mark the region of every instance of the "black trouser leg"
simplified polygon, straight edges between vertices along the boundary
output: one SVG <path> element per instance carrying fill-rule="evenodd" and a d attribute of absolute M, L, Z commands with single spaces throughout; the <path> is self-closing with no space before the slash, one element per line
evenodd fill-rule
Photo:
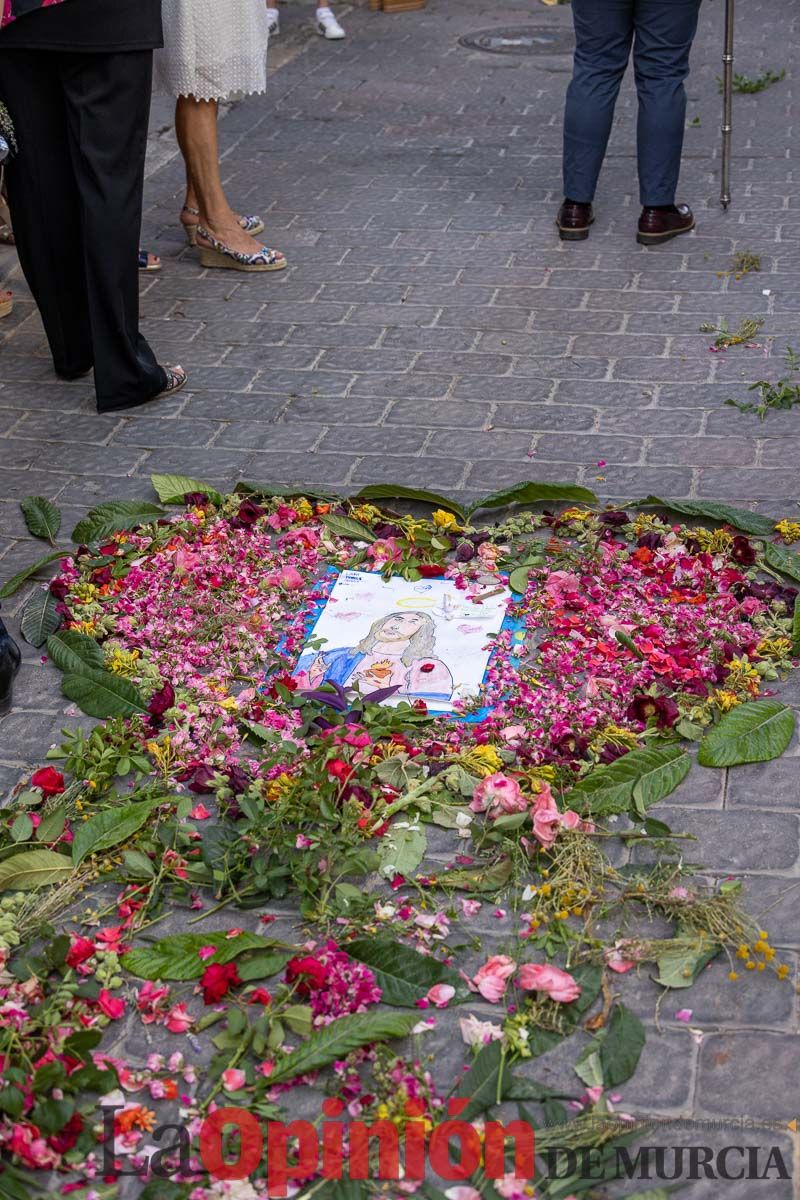
<path fill-rule="evenodd" d="M 21 151 L 6 164 L 8 196 L 19 260 L 41 315 L 57 373 L 70 377 L 91 369 L 94 361 L 82 248 L 80 206 L 69 149 L 67 121 L 60 79 L 55 63 L 59 55 L 19 49 L 0 52 L 0 94 L 10 110 Z"/>
<path fill-rule="evenodd" d="M 98 409 L 103 411 L 146 400 L 162 390 L 167 380 L 139 329 L 139 279 L 137 261 L 142 209 L 142 193 L 152 71 L 152 51 L 136 51 L 121 53 L 90 53 L 63 55 L 61 74 L 73 170 L 80 200 L 84 260 L 93 348 Z"/>

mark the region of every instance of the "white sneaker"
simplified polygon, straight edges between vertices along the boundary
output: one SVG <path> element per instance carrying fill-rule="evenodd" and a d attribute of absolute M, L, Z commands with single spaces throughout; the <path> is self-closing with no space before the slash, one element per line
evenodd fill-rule
<path fill-rule="evenodd" d="M 267 24 L 270 37 L 277 37 L 280 32 L 279 12 L 275 9 L 267 8 Z"/>
<path fill-rule="evenodd" d="M 328 40 L 338 40 L 343 39 L 346 35 L 344 30 L 329 7 L 318 8 L 316 14 L 316 23 L 317 31 Z"/>

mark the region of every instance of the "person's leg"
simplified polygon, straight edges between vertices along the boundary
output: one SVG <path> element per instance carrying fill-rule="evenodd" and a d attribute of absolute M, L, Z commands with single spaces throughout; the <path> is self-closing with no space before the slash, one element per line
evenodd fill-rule
<path fill-rule="evenodd" d="M 269 28 L 270 37 L 278 36 L 280 32 L 280 23 L 278 7 L 278 0 L 266 0 L 267 17 Z"/>
<path fill-rule="evenodd" d="M 611 130 L 616 100 L 629 57 L 633 33 L 633 0 L 572 0 L 576 40 L 573 77 L 567 92 L 564 129 L 564 195 L 582 205 L 592 202 Z"/>
<path fill-rule="evenodd" d="M 679 175 L 686 113 L 686 96 L 684 81 L 688 73 L 690 50 L 697 26 L 700 0 L 636 0 L 635 22 L 634 67 L 639 103 L 637 139 L 641 205 L 648 207 L 674 205 Z"/>
<path fill-rule="evenodd" d="M 5 166 L 8 194 L 20 264 L 40 312 L 57 374 L 72 379 L 90 370 L 94 362 L 80 227 L 80 206 L 68 143 L 68 133 L 60 74 L 61 54 L 21 49 L 0 52 L 0 91 L 15 123 L 20 150 Z"/>
<path fill-rule="evenodd" d="M 137 261 L 152 68 L 152 51 L 137 51 L 122 53 L 77 53 L 64 55 L 63 85 L 66 104 L 68 140 L 79 197 L 84 262 L 94 359 L 97 402 L 99 411 L 140 403 L 158 394 L 165 387 L 166 375 L 139 329 L 139 284 Z"/>
<path fill-rule="evenodd" d="M 248 255 L 258 254 L 264 244 L 248 234 L 242 226 L 243 221 L 249 222 L 248 227 L 263 229 L 263 224 L 256 218 L 241 218 L 230 206 L 225 195 L 220 176 L 217 132 L 218 106 L 216 100 L 202 101 L 183 96 L 178 98 L 176 108 L 176 135 L 185 163 L 187 179 L 187 193 L 186 206 L 199 211 L 199 224 L 206 228 L 218 240 L 237 253 Z"/>

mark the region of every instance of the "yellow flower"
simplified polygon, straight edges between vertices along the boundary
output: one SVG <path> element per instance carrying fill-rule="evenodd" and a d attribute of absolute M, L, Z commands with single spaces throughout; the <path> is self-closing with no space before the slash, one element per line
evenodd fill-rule
<path fill-rule="evenodd" d="M 460 763 L 468 770 L 485 777 L 500 771 L 503 765 L 502 760 L 495 749 L 489 745 L 479 745 L 470 748 L 459 756 Z"/>
<path fill-rule="evenodd" d="M 788 966 L 784 964 L 779 964 L 776 969 L 776 972 L 780 980 L 786 979 L 790 972 L 790 970 Z"/>
<path fill-rule="evenodd" d="M 748 945 L 743 944 L 738 947 L 737 952 L 737 957 L 741 959 L 747 959 L 750 954 L 750 949 Z"/>
<path fill-rule="evenodd" d="M 728 979 L 732 981 L 736 981 L 739 977 L 737 972 L 735 970 L 731 970 L 728 974 Z"/>
<path fill-rule="evenodd" d="M 717 705 L 722 712 L 727 712 L 740 703 L 739 697 L 732 691 L 717 689 L 714 693 L 713 697 Z"/>
<path fill-rule="evenodd" d="M 112 647 L 107 649 L 104 657 L 106 666 L 109 671 L 123 677 L 130 677 L 138 674 L 138 661 L 140 657 L 139 651 L 135 649 L 130 651 L 120 647 Z"/>
<path fill-rule="evenodd" d="M 307 498 L 302 497 L 293 503 L 294 508 L 301 520 L 309 520 L 313 515 L 313 507 Z"/>
<path fill-rule="evenodd" d="M 456 516 L 444 510 L 438 509 L 432 513 L 432 520 L 436 528 L 445 531 L 456 530 L 459 528 Z"/>
<path fill-rule="evenodd" d="M 776 637 L 774 638 L 765 638 L 757 645 L 757 652 L 764 657 L 769 657 L 778 660 L 782 660 L 790 657 L 792 649 L 792 644 L 790 639 L 785 637 Z"/>
<path fill-rule="evenodd" d="M 786 544 L 790 544 L 796 541 L 800 540 L 800 523 L 786 519 L 783 519 L 774 526 L 775 530 Z"/>
<path fill-rule="evenodd" d="M 596 515 L 591 511 L 587 509 L 572 508 L 564 511 L 561 515 L 561 520 L 570 520 L 578 522 L 583 522 Z"/>
<path fill-rule="evenodd" d="M 230 696 L 220 702 L 220 707 L 228 711 L 236 711 L 238 707 L 237 701 L 234 697 Z"/>

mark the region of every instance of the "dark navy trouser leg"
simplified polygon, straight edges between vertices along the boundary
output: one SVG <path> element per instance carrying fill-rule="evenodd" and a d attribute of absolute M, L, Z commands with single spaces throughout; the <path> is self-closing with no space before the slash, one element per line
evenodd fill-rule
<path fill-rule="evenodd" d="M 683 82 L 688 72 L 689 53 L 696 28 L 700 0 L 572 0 L 576 39 L 574 74 L 567 93 L 564 134 L 564 194 L 574 200 L 587 203 L 593 200 L 611 129 L 617 96 L 633 45 L 635 76 L 639 98 L 638 151 L 641 202 L 650 205 L 674 203 L 682 148 L 686 100 Z"/>

